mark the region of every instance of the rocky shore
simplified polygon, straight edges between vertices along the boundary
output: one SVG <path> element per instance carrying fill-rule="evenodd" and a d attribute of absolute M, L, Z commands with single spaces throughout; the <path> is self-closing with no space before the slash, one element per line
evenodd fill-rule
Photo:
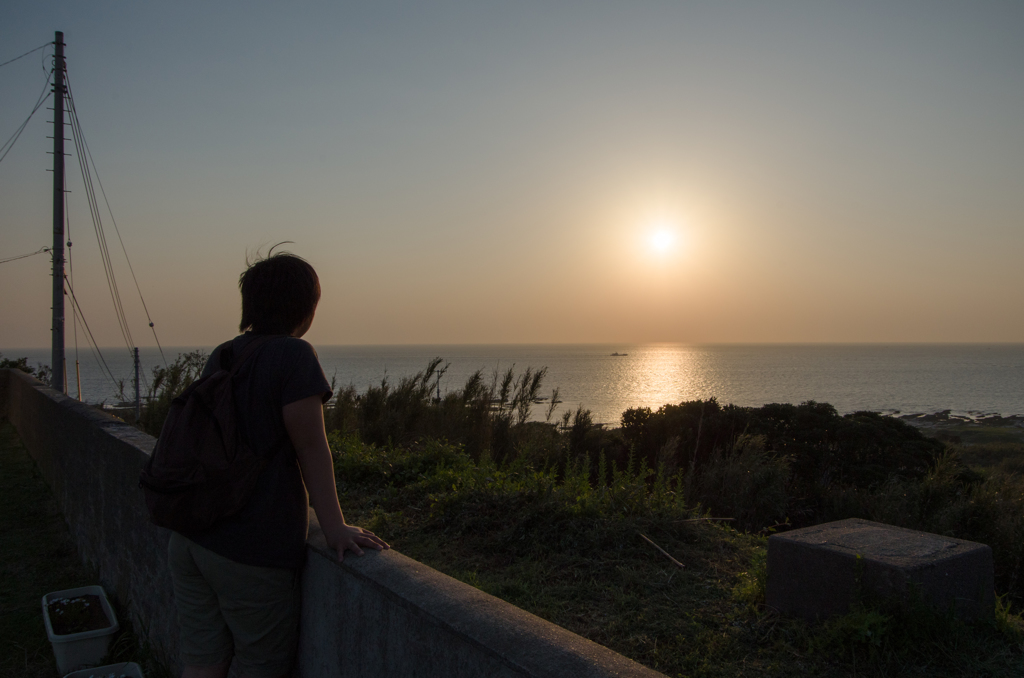
<path fill-rule="evenodd" d="M 926 434 L 949 442 L 967 444 L 976 444 L 994 442 L 1024 442 L 1024 415 L 1003 416 L 995 414 L 953 414 L 950 409 L 934 413 L 896 414 L 896 417 L 920 429 Z"/>

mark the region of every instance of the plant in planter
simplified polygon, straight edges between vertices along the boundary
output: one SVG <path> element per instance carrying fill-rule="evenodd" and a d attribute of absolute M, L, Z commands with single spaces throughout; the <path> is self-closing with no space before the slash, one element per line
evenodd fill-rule
<path fill-rule="evenodd" d="M 49 618 L 55 635 L 67 635 L 108 628 L 110 622 L 103 610 L 100 596 L 90 594 L 73 597 L 67 597 L 51 599 L 48 605 Z"/>
<path fill-rule="evenodd" d="M 45 594 L 42 600 L 45 627 L 55 655 L 59 669 L 62 675 L 80 668 L 97 665 L 106 653 L 113 635 L 119 630 L 119 624 L 102 587 L 98 586 L 87 586 Z"/>

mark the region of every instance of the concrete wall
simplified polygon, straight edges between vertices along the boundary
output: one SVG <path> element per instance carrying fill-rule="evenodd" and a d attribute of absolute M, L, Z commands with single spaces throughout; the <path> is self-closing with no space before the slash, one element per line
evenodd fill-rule
<path fill-rule="evenodd" d="M 170 666 L 177 668 L 178 635 L 170 577 L 165 563 L 169 532 L 149 523 L 138 480 L 139 471 L 154 446 L 155 439 L 126 424 L 47 387 L 18 370 L 0 369 L 0 414 L 10 419 L 55 495 L 83 561 L 99 571 L 105 590 L 134 612 L 133 624 L 141 637 L 148 637 L 157 655 Z"/>
<path fill-rule="evenodd" d="M 312 515 L 307 564 L 303 573 L 303 606 L 297 671 L 304 678 L 357 676 L 448 677 L 514 676 L 561 677 L 662 676 L 656 672 L 408 558 L 393 550 L 336 562 Z M 137 615 L 132 621 L 140 635 L 148 637 L 157 654 L 177 670 L 178 643 L 173 597 L 165 556 L 169 532 L 149 524 L 137 476 L 153 447 L 154 439 L 113 418 L 58 393 L 17 370 L 0 370 L 0 416 L 6 416 L 13 424 L 56 495 L 84 561 L 98 569 L 104 587 Z"/>

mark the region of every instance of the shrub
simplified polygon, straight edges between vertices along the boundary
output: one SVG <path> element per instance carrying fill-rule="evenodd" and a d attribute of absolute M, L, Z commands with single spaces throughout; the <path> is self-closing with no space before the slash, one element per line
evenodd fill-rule
<path fill-rule="evenodd" d="M 651 463 L 686 470 L 691 491 L 703 497 L 700 484 L 721 483 L 726 465 L 752 463 L 752 458 L 731 454 L 738 440 L 759 438 L 773 457 L 787 459 L 789 473 L 771 476 L 777 502 L 788 505 L 784 512 L 798 527 L 819 522 L 833 495 L 854 489 L 869 490 L 882 486 L 891 479 L 922 479 L 943 450 L 944 444 L 924 437 L 917 429 L 899 420 L 864 411 L 841 417 L 831 405 L 809 401 L 799 405 L 771 404 L 758 408 L 722 407 L 714 399 L 664 406 L 655 411 L 641 407 L 623 412 L 621 433 L 626 443 Z M 785 476 L 785 502 L 778 494 L 778 478 Z M 712 473 L 714 477 L 700 481 L 705 473 Z M 734 472 L 744 475 L 748 471 L 739 469 Z"/>
<path fill-rule="evenodd" d="M 902 480 L 895 478 L 873 491 L 846 488 L 831 495 L 822 520 L 832 520 L 850 517 L 860 517 L 908 528 L 984 543 L 993 549 L 997 589 L 1007 593 L 1016 605 L 1024 604 L 1024 477 L 996 471 L 986 476 L 979 475 L 965 466 L 953 451 L 940 457 L 926 476 L 919 480 Z"/>
<path fill-rule="evenodd" d="M 0 352 L 0 369 L 9 368 L 17 369 L 34 377 L 45 384 L 49 383 L 52 377 L 52 369 L 47 365 L 37 363 L 36 367 L 29 366 L 27 358 L 23 357 L 16 359 L 6 359 Z"/>
<path fill-rule="evenodd" d="M 619 429 L 606 430 L 582 407 L 562 412 L 559 425 L 529 421 L 529 407 L 537 401 L 545 370 L 495 373 L 488 386 L 479 371 L 460 390 L 438 397 L 436 384 L 445 367 L 438 357 L 425 370 L 393 387 L 385 380 L 360 397 L 351 388 L 342 390 L 326 420 L 338 432 L 332 440 L 338 449 L 351 450 L 338 458 L 339 480 L 372 476 L 385 486 L 405 488 L 406 496 L 431 497 L 433 515 L 451 530 L 469 529 L 469 524 L 506 533 L 507 529 L 479 521 L 525 521 L 543 532 L 545 522 L 566 520 L 568 506 L 597 520 L 608 511 L 624 519 L 699 510 L 735 520 L 734 527 L 756 533 L 784 524 L 800 527 L 843 518 L 858 517 L 989 544 L 994 552 L 997 586 L 1015 606 L 1024 603 L 1024 480 L 1018 474 L 995 471 L 985 475 L 972 471 L 959 456 L 900 420 L 865 411 L 842 416 L 828 403 L 772 404 L 757 408 L 722 406 L 713 399 L 625 411 Z M 1011 452 L 999 449 L 1002 466 L 1017 464 Z"/>
<path fill-rule="evenodd" d="M 740 435 L 730 451 L 717 450 L 706 463 L 697 482 L 694 499 L 715 516 L 735 517 L 737 526 L 746 531 L 757 531 L 767 526 L 782 522 L 788 516 L 789 500 L 788 486 L 791 474 L 789 459 L 765 450 L 765 436 Z"/>
<path fill-rule="evenodd" d="M 335 395 L 329 407 L 325 409 L 325 425 L 327 431 L 338 431 L 344 434 L 355 433 L 359 430 L 359 397 L 356 393 L 355 387 L 350 385 L 340 389 L 333 378 L 331 387 Z"/>

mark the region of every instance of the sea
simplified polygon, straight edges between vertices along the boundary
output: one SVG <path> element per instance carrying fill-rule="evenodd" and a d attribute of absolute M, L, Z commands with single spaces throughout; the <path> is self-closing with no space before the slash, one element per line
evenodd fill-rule
<path fill-rule="evenodd" d="M 557 388 L 559 402 L 552 416 L 557 419 L 565 409 L 589 408 L 595 421 L 615 426 L 626 408 L 659 406 L 715 397 L 720 403 L 744 406 L 812 401 L 831 403 L 840 413 L 868 410 L 891 414 L 933 413 L 945 411 L 967 417 L 1024 415 L 1024 344 L 917 344 L 695 345 L 664 343 L 660 344 L 510 345 L 439 345 L 315 346 L 326 375 L 340 386 L 352 384 L 360 393 L 386 379 L 393 384 L 424 369 L 432 358 L 441 357 L 446 368 L 437 386 L 442 394 L 458 389 L 479 369 L 487 382 L 512 367 L 516 375 L 546 368 L 540 395 L 550 398 L 552 389 Z M 118 387 L 102 370 L 98 358 L 89 350 L 78 350 L 82 400 L 112 404 L 122 400 Z M 125 397 L 134 398 L 133 359 L 127 348 L 101 350 L 115 380 L 123 380 Z M 143 396 L 155 366 L 164 365 L 159 350 L 140 348 Z M 30 364 L 49 363 L 49 349 L 0 349 L 5 358 L 27 357 Z M 78 396 L 73 349 L 68 352 L 68 394 Z M 169 362 L 185 351 L 210 351 L 212 347 L 164 347 L 164 355 Z M 544 420 L 549 406 L 547 402 L 536 405 L 531 418 Z"/>

